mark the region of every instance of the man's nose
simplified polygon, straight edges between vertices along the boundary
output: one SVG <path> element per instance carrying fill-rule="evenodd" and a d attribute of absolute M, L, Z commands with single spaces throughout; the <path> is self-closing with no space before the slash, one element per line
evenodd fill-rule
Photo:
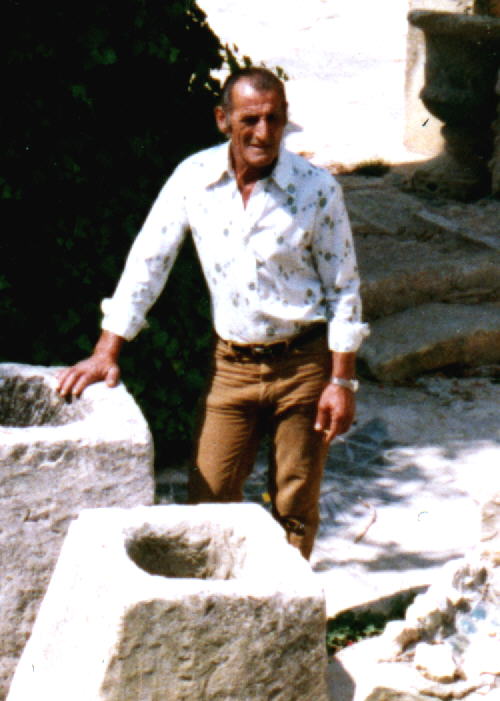
<path fill-rule="evenodd" d="M 270 134 L 270 127 L 269 123 L 267 119 L 260 119 L 256 126 L 256 135 L 259 140 L 263 142 L 268 141 Z"/>

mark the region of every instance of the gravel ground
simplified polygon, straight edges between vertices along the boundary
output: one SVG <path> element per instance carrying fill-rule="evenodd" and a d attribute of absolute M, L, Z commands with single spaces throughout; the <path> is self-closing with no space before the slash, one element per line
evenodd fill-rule
<path fill-rule="evenodd" d="M 395 593 L 428 585 L 439 568 L 450 559 L 460 557 L 477 543 L 479 531 L 479 505 L 495 486 L 500 491 L 500 428 L 498 420 L 500 384 L 492 377 L 451 378 L 435 374 L 404 386 L 382 385 L 364 381 L 359 396 L 357 421 L 350 432 L 333 442 L 325 471 L 320 506 L 322 522 L 311 561 L 325 588 L 328 614 L 332 617 L 343 610 L 390 597 Z M 263 448 L 245 490 L 245 498 L 268 507 L 266 479 L 266 452 Z M 162 502 L 185 501 L 185 471 L 163 473 L 159 478 Z"/>

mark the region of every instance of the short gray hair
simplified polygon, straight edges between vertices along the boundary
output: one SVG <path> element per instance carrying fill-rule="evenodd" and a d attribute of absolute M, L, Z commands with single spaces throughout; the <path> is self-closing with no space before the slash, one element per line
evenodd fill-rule
<path fill-rule="evenodd" d="M 232 91 L 237 82 L 241 80 L 247 80 L 252 86 L 256 90 L 260 92 L 274 91 L 280 95 L 285 109 L 287 105 L 284 83 L 271 71 L 266 68 L 260 67 L 247 67 L 236 71 L 227 78 L 222 88 L 220 100 L 220 105 L 226 113 L 231 111 L 232 107 Z"/>

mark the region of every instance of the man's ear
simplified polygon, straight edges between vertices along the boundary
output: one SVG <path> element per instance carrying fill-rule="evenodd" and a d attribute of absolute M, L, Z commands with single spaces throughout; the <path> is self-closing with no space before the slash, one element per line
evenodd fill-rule
<path fill-rule="evenodd" d="M 221 133 L 227 136 L 230 134 L 230 120 L 229 116 L 225 110 L 220 106 L 216 106 L 214 111 L 216 123 L 218 128 Z"/>

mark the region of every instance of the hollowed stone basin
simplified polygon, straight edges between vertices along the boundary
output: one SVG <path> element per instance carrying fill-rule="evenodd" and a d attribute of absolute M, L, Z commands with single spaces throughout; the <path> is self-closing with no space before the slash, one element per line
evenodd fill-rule
<path fill-rule="evenodd" d="M 33 697 L 55 701 L 99 699 L 103 701 L 165 701 L 235 699 L 287 701 L 327 701 L 324 594 L 308 563 L 286 540 L 284 531 L 263 508 L 255 504 L 205 504 L 197 506 L 159 506 L 130 509 L 98 509 L 84 511 L 70 529 L 30 639 L 17 669 L 7 701 L 24 701 Z"/>
<path fill-rule="evenodd" d="M 147 528 L 142 528 L 126 541 L 126 550 L 131 560 L 140 568 L 149 574 L 177 578 L 214 579 L 234 579 L 234 554 L 231 550 L 227 554 L 229 562 L 226 561 L 222 567 L 215 560 L 212 540 L 208 537 L 203 537 L 197 542 L 190 542 L 184 534 L 162 535 L 156 533 Z"/>
<path fill-rule="evenodd" d="M 86 413 L 85 409 L 89 410 L 88 402 L 66 402 L 57 394 L 49 383 L 52 378 L 47 379 L 31 372 L 21 374 L 18 369 L 11 373 L 8 367 L 4 365 L 2 374 L 0 374 L 0 427 L 17 427 L 28 428 L 34 426 L 59 426 L 83 419 Z"/>
<path fill-rule="evenodd" d="M 10 677 L 30 631 L 70 521 L 84 508 L 116 505 L 133 506 L 152 503 L 154 494 L 152 471 L 153 452 L 150 432 L 138 407 L 123 385 L 111 390 L 101 383 L 88 387 L 81 400 L 65 401 L 55 392 L 56 369 L 15 364 L 0 364 L 0 699 L 4 698 Z"/>

